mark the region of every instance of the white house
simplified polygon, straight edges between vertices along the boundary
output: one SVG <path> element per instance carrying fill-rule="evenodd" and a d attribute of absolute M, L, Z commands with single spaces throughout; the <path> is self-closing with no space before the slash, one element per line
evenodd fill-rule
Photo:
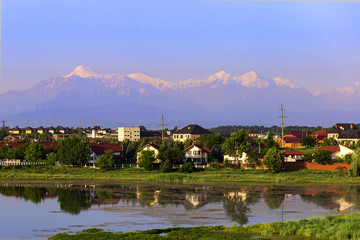
<path fill-rule="evenodd" d="M 236 164 L 234 165 L 241 164 L 246 164 L 248 163 L 247 159 L 248 161 L 248 156 L 246 152 L 242 152 L 241 157 L 240 154 L 237 156 L 226 154 L 223 155 L 224 159 L 224 163 L 225 161 L 229 161 L 230 164 Z"/>
<path fill-rule="evenodd" d="M 185 156 L 185 161 L 189 161 L 193 162 L 194 165 L 206 165 L 208 164 L 209 156 L 211 152 L 211 150 L 205 147 L 201 147 L 195 144 L 192 145 L 184 150 Z"/>

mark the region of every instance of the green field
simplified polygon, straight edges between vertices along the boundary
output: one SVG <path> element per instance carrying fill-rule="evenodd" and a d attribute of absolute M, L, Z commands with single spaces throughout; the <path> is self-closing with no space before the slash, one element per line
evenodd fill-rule
<path fill-rule="evenodd" d="M 98 229 L 88 229 L 74 234 L 62 233 L 57 234 L 51 238 L 52 240 L 73 239 L 162 239 L 187 239 L 191 240 L 212 239 L 242 239 L 246 240 L 255 239 L 340 239 L 360 239 L 360 213 L 354 213 L 345 215 L 329 216 L 322 218 L 318 217 L 293 221 L 268 223 L 264 224 L 257 224 L 249 226 L 233 226 L 231 227 L 225 226 L 196 227 L 180 228 L 156 229 L 144 231 L 125 233 L 120 233 L 104 232 Z"/>
<path fill-rule="evenodd" d="M 88 180 L 92 179 L 105 180 L 134 180 L 157 181 L 202 182 L 255 182 L 284 183 L 307 183 L 311 182 L 324 183 L 331 183 L 335 182 L 344 183 L 355 183 L 360 182 L 360 177 L 351 177 L 348 171 L 334 171 L 306 170 L 290 171 L 278 173 L 272 173 L 266 170 L 256 169 L 202 169 L 193 173 L 180 173 L 176 172 L 170 173 L 161 173 L 157 170 L 151 171 L 146 171 L 142 169 L 132 168 L 119 169 L 111 171 L 104 172 L 98 169 L 88 168 L 75 168 L 63 166 L 35 166 L 29 167 L 24 165 L 20 168 L 12 167 L 2 167 L 0 170 L 0 179 L 5 180 L 14 180 L 18 179 L 33 180 L 49 179 L 64 180 Z"/>

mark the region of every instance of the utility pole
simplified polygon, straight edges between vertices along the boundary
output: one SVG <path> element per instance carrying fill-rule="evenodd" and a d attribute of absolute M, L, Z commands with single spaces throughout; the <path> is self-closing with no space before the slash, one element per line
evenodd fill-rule
<path fill-rule="evenodd" d="M 5 129 L 5 122 L 7 121 L 1 121 L 3 124 L 2 128 Z"/>
<path fill-rule="evenodd" d="M 161 118 L 162 122 L 162 142 L 164 138 L 164 122 L 163 113 Z"/>
<path fill-rule="evenodd" d="M 79 125 L 78 129 L 79 127 L 78 132 L 78 136 L 81 137 L 81 131 L 80 133 L 81 129 L 81 120 L 79 120 Z"/>
<path fill-rule="evenodd" d="M 281 120 L 282 134 L 282 148 L 284 148 L 284 127 L 283 124 L 284 126 L 283 120 L 284 116 L 283 115 L 283 109 L 284 111 L 282 104 L 281 105 Z"/>

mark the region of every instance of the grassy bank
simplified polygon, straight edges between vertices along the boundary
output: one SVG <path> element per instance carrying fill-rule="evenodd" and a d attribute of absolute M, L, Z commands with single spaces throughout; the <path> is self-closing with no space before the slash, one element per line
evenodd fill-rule
<path fill-rule="evenodd" d="M 360 239 L 360 213 L 352 213 L 352 214 L 333 216 L 328 216 L 324 218 L 312 218 L 294 221 L 288 221 L 283 223 L 277 222 L 265 224 L 257 224 L 245 227 L 237 226 L 230 227 L 226 226 L 197 227 L 181 228 L 156 229 L 145 231 L 125 233 L 119 233 L 103 232 L 98 229 L 89 229 L 70 235 L 66 233 L 57 234 L 51 238 L 52 240 L 73 239 L 192 239 L 196 240 L 201 239 L 255 239 L 286 239 Z"/>
<path fill-rule="evenodd" d="M 202 182 L 265 182 L 274 183 L 278 182 L 295 183 L 307 183 L 316 182 L 320 183 L 333 182 L 349 183 L 354 182 L 360 182 L 360 178 L 351 177 L 347 171 L 332 171 L 310 170 L 303 170 L 284 172 L 275 174 L 267 171 L 268 170 L 252 169 L 208 169 L 192 173 L 180 173 L 176 172 L 170 173 L 161 173 L 158 171 L 146 171 L 141 169 L 129 168 L 103 172 L 101 170 L 88 168 L 74 168 L 63 166 L 31 166 L 12 167 L 2 167 L 0 170 L 0 179 L 5 180 L 9 179 L 14 180 L 18 179 L 33 180 L 49 179 L 62 180 L 88 180 L 92 179 L 105 180 L 133 180 L 156 181 Z"/>

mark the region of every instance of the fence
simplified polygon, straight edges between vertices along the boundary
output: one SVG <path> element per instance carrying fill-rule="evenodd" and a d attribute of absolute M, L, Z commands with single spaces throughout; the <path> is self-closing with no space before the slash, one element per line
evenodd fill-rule
<path fill-rule="evenodd" d="M 12 160 L 0 160 L 0 166 L 15 166 L 32 165 L 45 165 L 48 163 L 44 162 L 28 162 L 22 161 L 18 159 L 14 159 Z"/>

